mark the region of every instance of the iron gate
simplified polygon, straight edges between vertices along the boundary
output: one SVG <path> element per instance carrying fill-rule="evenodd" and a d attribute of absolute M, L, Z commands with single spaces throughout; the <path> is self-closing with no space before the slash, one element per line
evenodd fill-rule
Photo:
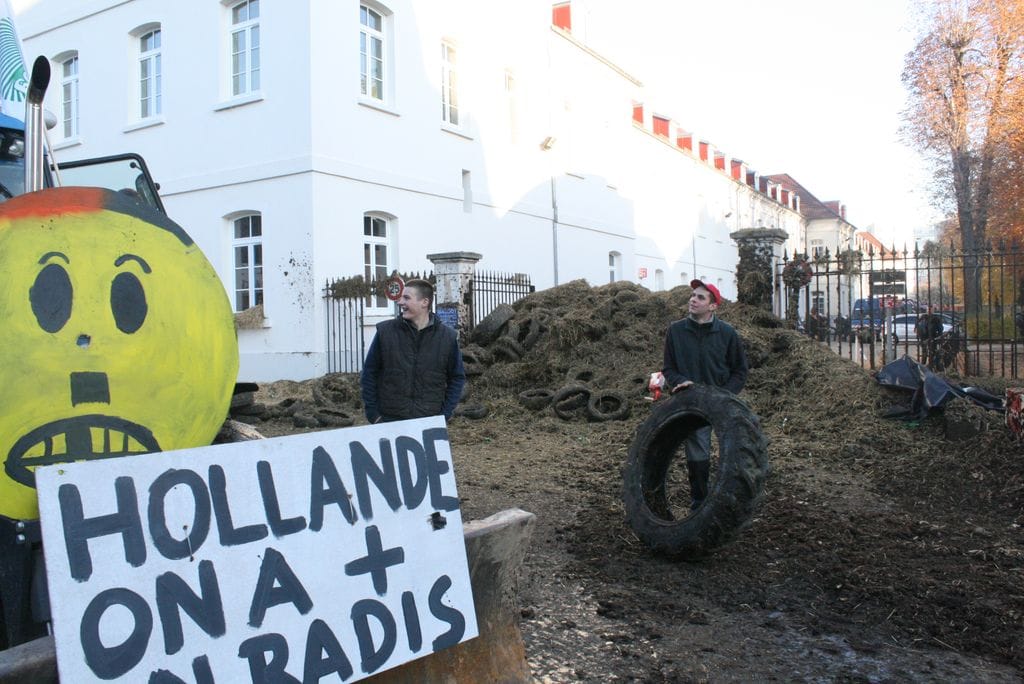
<path fill-rule="evenodd" d="M 1015 245 L 965 252 L 950 244 L 928 243 L 922 248 L 860 252 L 852 249 L 832 256 L 827 250 L 813 257 L 797 253 L 776 264 L 776 312 L 796 324 L 798 328 L 866 367 L 875 368 L 905 354 L 922 361 L 937 371 L 979 376 L 1024 377 L 1024 251 Z M 941 322 L 941 333 L 931 336 L 917 325 L 928 314 Z"/>

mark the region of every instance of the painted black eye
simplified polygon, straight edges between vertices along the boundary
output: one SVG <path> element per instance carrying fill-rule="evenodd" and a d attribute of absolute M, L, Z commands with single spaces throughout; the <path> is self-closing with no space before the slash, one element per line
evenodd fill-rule
<path fill-rule="evenodd" d="M 148 310 L 144 289 L 138 278 L 132 273 L 124 272 L 117 275 L 112 282 L 111 291 L 111 307 L 118 329 L 127 334 L 135 333 L 142 325 L 145 320 Z"/>
<path fill-rule="evenodd" d="M 71 314 L 73 293 L 71 281 L 65 269 L 57 264 L 49 264 L 40 271 L 30 289 L 29 294 L 32 309 L 40 327 L 47 332 L 54 333 L 62 329 L 69 319 Z"/>

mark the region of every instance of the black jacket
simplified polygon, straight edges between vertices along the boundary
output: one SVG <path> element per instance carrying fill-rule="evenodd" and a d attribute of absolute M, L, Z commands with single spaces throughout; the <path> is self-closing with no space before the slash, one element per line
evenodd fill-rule
<path fill-rule="evenodd" d="M 671 324 L 666 335 L 663 372 L 668 390 L 686 380 L 723 388 L 735 394 L 740 392 L 746 381 L 748 365 L 741 340 L 733 327 L 714 316 L 710 322 L 699 324 L 689 317 Z"/>
<path fill-rule="evenodd" d="M 466 379 L 455 331 L 430 314 L 430 325 L 420 331 L 403 319 L 397 318 L 377 324 L 377 333 L 368 351 L 361 379 L 362 392 L 367 418 L 371 423 L 382 417 L 386 420 L 398 420 L 440 415 L 450 418 L 460 397 Z"/>

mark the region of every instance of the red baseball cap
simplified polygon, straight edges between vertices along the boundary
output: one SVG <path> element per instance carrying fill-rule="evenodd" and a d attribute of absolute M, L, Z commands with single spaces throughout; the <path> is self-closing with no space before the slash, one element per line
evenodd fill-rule
<path fill-rule="evenodd" d="M 715 304 L 720 304 L 722 299 L 719 289 L 714 284 L 706 283 L 698 279 L 695 279 L 690 282 L 691 289 L 695 289 L 699 287 L 703 287 L 708 290 L 712 297 Z"/>

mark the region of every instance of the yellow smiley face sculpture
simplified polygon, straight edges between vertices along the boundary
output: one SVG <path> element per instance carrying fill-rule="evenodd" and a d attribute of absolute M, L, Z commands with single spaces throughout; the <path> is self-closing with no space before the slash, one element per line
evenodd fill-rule
<path fill-rule="evenodd" d="M 39 517 L 33 472 L 37 466 L 209 445 L 226 417 L 238 369 L 238 349 L 232 314 L 224 288 L 210 263 L 189 236 L 168 218 L 122 194 L 96 188 L 57 188 L 23 195 L 0 204 L 0 273 L 5 286 L 0 291 L 0 356 L 0 456 L 5 460 L 0 479 L 0 516 L 27 520 Z"/>

